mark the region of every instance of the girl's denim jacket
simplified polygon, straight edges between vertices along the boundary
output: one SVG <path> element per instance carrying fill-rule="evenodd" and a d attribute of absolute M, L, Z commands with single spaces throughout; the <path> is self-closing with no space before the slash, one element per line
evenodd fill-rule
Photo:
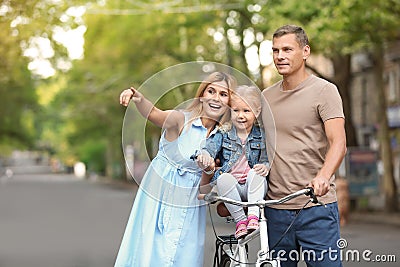
<path fill-rule="evenodd" d="M 229 172 L 231 169 L 239 159 L 243 152 L 243 147 L 240 139 L 237 135 L 235 127 L 233 125 L 232 128 L 228 131 L 219 130 L 208 138 L 205 146 L 201 149 L 207 152 L 212 158 L 221 160 L 220 161 L 221 168 L 216 171 L 211 181 L 213 184 L 222 173 Z M 252 169 L 255 164 L 264 164 L 269 166 L 269 163 L 266 150 L 265 136 L 264 133 L 258 125 L 254 125 L 246 140 L 244 147 L 245 154 L 249 165 Z"/>

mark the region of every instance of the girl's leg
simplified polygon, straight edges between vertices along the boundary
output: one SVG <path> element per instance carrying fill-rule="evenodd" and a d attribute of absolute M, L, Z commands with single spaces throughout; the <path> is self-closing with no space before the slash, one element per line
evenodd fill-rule
<path fill-rule="evenodd" d="M 241 200 L 241 198 L 239 192 L 237 188 L 237 182 L 236 178 L 232 175 L 228 173 L 223 173 L 225 174 L 220 175 L 218 179 L 217 180 L 217 185 L 218 193 L 222 196 L 223 196 L 237 200 Z M 242 207 L 235 205 L 225 203 L 226 208 L 228 209 L 235 222 L 246 220 L 246 216 Z"/>
<path fill-rule="evenodd" d="M 235 177 L 227 173 L 223 173 L 217 180 L 217 188 L 220 195 L 237 200 L 241 200 L 241 198 L 238 187 L 239 187 L 238 183 Z M 247 221 L 246 216 L 242 207 L 226 203 L 225 204 L 231 215 L 234 219 L 236 223 L 236 228 L 235 235 L 236 239 L 243 238 L 248 233 L 247 228 Z"/>
<path fill-rule="evenodd" d="M 246 182 L 248 190 L 247 191 L 247 198 L 249 202 L 252 202 L 264 199 L 265 196 L 267 191 L 267 181 L 265 176 L 262 176 L 258 175 L 253 169 L 249 171 L 248 176 Z M 254 215 L 258 217 L 259 217 L 259 209 L 257 206 L 253 206 L 248 208 L 248 216 Z"/>

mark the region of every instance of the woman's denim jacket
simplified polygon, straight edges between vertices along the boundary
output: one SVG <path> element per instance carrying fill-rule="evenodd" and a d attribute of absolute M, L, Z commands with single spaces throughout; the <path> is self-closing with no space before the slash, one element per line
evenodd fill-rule
<path fill-rule="evenodd" d="M 212 158 L 221 160 L 220 161 L 221 168 L 215 172 L 211 182 L 215 182 L 216 180 L 222 173 L 229 172 L 231 169 L 239 159 L 243 152 L 242 144 L 240 139 L 237 135 L 235 127 L 233 127 L 227 132 L 219 130 L 208 138 L 205 146 L 202 151 L 206 151 Z M 253 168 L 255 164 L 264 164 L 269 166 L 269 163 L 266 150 L 265 135 L 258 125 L 254 125 L 246 140 L 244 147 L 249 166 Z"/>

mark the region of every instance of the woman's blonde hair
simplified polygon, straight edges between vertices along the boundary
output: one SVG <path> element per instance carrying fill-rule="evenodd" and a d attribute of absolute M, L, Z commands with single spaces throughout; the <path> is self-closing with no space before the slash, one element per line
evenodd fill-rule
<path fill-rule="evenodd" d="M 200 103 L 200 98 L 203 97 L 205 91 L 210 84 L 217 82 L 225 81 L 226 83 L 229 96 L 229 105 L 230 103 L 232 90 L 236 87 L 236 79 L 231 75 L 227 74 L 223 72 L 213 72 L 207 77 L 202 81 L 198 88 L 194 99 L 191 104 L 187 107 L 187 111 L 191 112 L 191 116 L 190 119 L 192 120 L 201 116 L 203 111 L 203 106 L 201 102 Z M 225 112 L 223 116 L 220 118 L 219 123 L 223 123 L 230 119 L 230 112 Z"/>

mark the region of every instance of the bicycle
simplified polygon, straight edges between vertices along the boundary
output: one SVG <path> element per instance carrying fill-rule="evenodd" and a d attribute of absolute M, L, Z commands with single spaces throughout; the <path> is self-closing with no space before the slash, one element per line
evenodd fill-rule
<path fill-rule="evenodd" d="M 313 188 L 309 187 L 293 193 L 277 200 L 262 200 L 254 202 L 244 202 L 235 200 L 217 195 L 217 193 L 213 191 L 207 194 L 203 195 L 204 200 L 210 204 L 214 204 L 218 201 L 244 207 L 258 206 L 260 211 L 259 228 L 246 236 L 238 240 L 232 235 L 224 235 L 216 236 L 216 248 L 214 258 L 214 267 L 218 266 L 219 267 L 246 267 L 251 264 L 255 264 L 256 267 L 280 267 L 279 259 L 272 259 L 270 256 L 270 249 L 268 243 L 267 224 L 267 220 L 264 214 L 264 208 L 268 206 L 277 205 L 281 204 L 299 196 L 304 195 L 310 196 L 310 200 L 305 204 L 303 208 L 307 206 L 311 202 L 316 204 L 325 205 L 318 200 L 314 193 Z M 256 263 L 249 263 L 248 259 L 248 243 L 260 236 L 261 247 L 257 254 L 257 258 Z M 287 230 L 288 231 L 296 218 L 295 217 L 292 223 Z"/>

